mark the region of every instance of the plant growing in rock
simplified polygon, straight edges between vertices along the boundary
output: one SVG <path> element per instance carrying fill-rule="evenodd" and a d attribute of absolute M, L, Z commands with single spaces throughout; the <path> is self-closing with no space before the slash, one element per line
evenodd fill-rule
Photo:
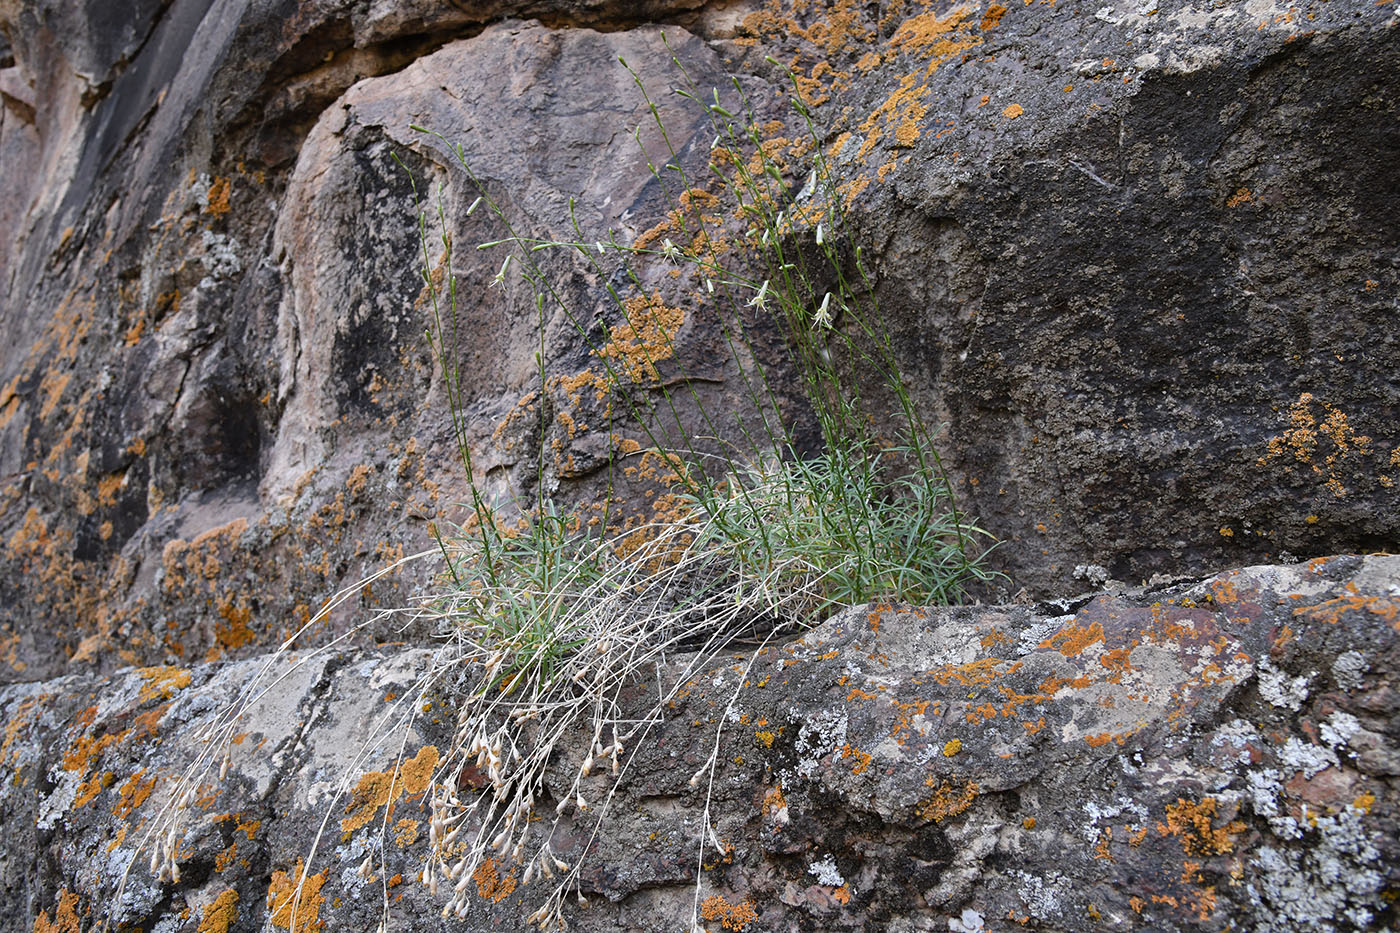
<path fill-rule="evenodd" d="M 792 102 L 807 134 L 806 184 L 765 136 L 738 80 L 728 108 L 717 89 L 702 96 L 676 58 L 683 85 L 675 91 L 705 111 L 714 135 L 705 183 L 689 176 L 644 85 L 636 79 L 670 156 L 665 165 L 648 164 L 671 206 L 667 222 L 630 241 L 586 235 L 575 218 L 570 241 L 521 235 L 473 173 L 463 148 L 438 135 L 480 194 L 470 211 L 485 205 L 508 234 L 479 248 L 506 251 L 496 281 L 518 273 L 533 290 L 541 337 L 537 360 L 541 396 L 550 384 L 543 340 L 546 313 L 562 313 L 605 371 L 596 388 L 607 395 L 609 419 L 642 430 L 650 445 L 638 452 L 664 463 L 670 510 L 650 525 L 626 525 L 607 511 L 592 523 L 559 513 L 546 493 L 541 462 L 531 505 L 494 502 L 473 485 L 467 527 L 439 539 L 449 588 L 426 609 L 453 633 L 452 665 L 471 671 L 450 753 L 439 772 L 432 801 L 431 850 L 423 881 L 446 896 L 444 914 L 466 915 L 481 866 L 518 869 L 521 883 L 546 881 L 548 893 L 530 919 L 543 929 L 562 924 L 565 897 L 587 903 L 578 872 L 635 750 L 686 682 L 741 639 L 766 644 L 834 607 L 886 597 L 921 602 L 956 602 L 969 580 L 987 577 L 974 550 L 979 531 L 959 515 L 930 433 L 913 405 L 889 343 L 862 248 L 854 244 L 841 206 L 848 195 L 825 158 L 819 133 L 798 94 Z M 690 276 L 753 407 L 731 427 L 695 393 L 677 338 L 682 319 L 650 284 L 657 265 Z M 424 280 L 435 310 L 433 345 L 441 366 L 468 477 L 473 467 L 455 375 L 459 310 L 448 235 L 435 265 L 423 222 Z M 538 260 L 542 253 L 570 251 L 596 275 L 619 324 L 602 338 L 596 322 L 572 305 Z M 806 452 L 770 383 L 778 366 L 796 373 L 819 430 L 820 449 Z M 900 432 L 892 442 L 875 436 L 859 390 L 871 381 L 898 405 Z M 789 358 L 766 365 L 756 347 L 755 326 L 779 329 Z M 555 849 L 563 823 L 588 826 L 585 844 L 572 856 Z M 626 688 L 647 677 L 659 678 L 644 710 L 626 699 Z M 720 847 L 705 806 L 697 864 L 708 847 Z M 714 751 L 690 784 L 705 782 L 717 763 Z M 680 374 L 674 381 L 659 378 L 663 359 Z M 679 669 L 659 676 L 661 662 L 679 659 Z"/>
<path fill-rule="evenodd" d="M 807 136 L 792 164 L 767 136 L 737 80 L 732 94 L 700 93 L 677 59 L 682 95 L 704 111 L 713 135 L 704 183 L 688 174 L 650 97 L 646 99 L 670 158 L 649 167 L 671 208 L 665 223 L 625 243 L 613 232 L 562 240 L 525 237 L 475 176 L 462 148 L 439 136 L 479 194 L 469 211 L 490 210 L 507 235 L 480 248 L 504 252 L 496 282 L 520 275 L 532 288 L 540 338 L 536 359 L 541 395 L 556 377 L 543 343 L 546 314 L 563 315 L 601 369 L 587 384 L 605 403 L 609 435 L 628 427 L 648 443 L 616 446 L 606 467 L 610 478 L 642 463 L 664 490 L 665 507 L 641 524 L 622 515 L 610 486 L 600 516 L 563 512 L 549 498 L 541 443 L 531 502 L 499 501 L 472 483 L 465 523 L 407 562 L 437 555 L 443 562 L 441 592 L 403 612 L 440 622 L 449 636 L 434 670 L 386 712 L 378 735 L 409 726 L 428 697 L 447 694 L 460 706 L 453 738 L 430 783 L 429 852 L 421 880 L 444 900 L 443 915 L 467 915 L 481 873 L 508 872 L 521 885 L 544 884 L 531 920 L 544 929 L 563 924 L 566 899 L 587 903 L 580 870 L 637 751 L 687 684 L 727 652 L 747 650 L 746 673 L 762 648 L 839 606 L 886 598 L 923 602 L 956 602 L 968 582 L 987 577 L 975 549 L 982 534 L 958 512 L 927 427 L 917 413 L 892 354 L 866 261 L 841 210 L 852 190 L 837 179 L 808 110 L 793 101 Z M 198 790 L 222 774 L 239 721 L 287 672 L 278 655 L 211 727 L 204 753 L 180 780 L 146 839 L 152 875 L 177 882 L 183 819 Z M 456 366 L 464 328 L 442 202 L 441 252 L 434 262 L 426 217 L 419 217 L 425 288 L 433 309 L 432 342 L 467 477 L 474 476 L 465 391 Z M 678 339 L 686 317 L 661 294 L 668 280 L 692 286 L 720 339 L 749 410 L 722 413 L 705 405 Z M 600 323 L 574 305 L 540 260 L 570 253 L 598 278 L 613 326 Z M 708 808 L 725 715 L 721 715 L 708 756 L 688 782 L 705 790 L 695 864 L 722 847 Z M 804 439 L 775 384 L 796 375 L 818 440 Z M 873 428 L 863 387 L 894 401 L 900 427 L 886 440 Z M 332 818 L 329 807 L 289 900 L 277 908 L 295 928 L 305 880 Z M 765 360 L 761 334 L 780 334 L 784 356 Z M 361 586 L 356 583 L 328 603 L 308 628 Z M 698 870 L 693 915 L 698 926 L 703 878 Z M 336 793 L 349 793 L 349 772 Z M 376 870 L 367 856 L 362 877 Z"/>

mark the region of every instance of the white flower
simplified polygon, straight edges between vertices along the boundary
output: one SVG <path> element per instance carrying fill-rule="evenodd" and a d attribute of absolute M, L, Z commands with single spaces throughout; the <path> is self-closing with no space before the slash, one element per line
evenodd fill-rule
<path fill-rule="evenodd" d="M 705 283 L 707 290 L 710 294 L 714 294 L 714 286 L 712 280 L 706 277 Z"/>
<path fill-rule="evenodd" d="M 769 288 L 769 281 L 765 279 L 757 293 L 746 305 L 757 308 L 760 312 L 766 311 L 767 295 Z"/>
<path fill-rule="evenodd" d="M 818 222 L 816 229 L 816 244 L 819 246 L 823 245 L 824 241 L 824 234 L 823 225 Z"/>
<path fill-rule="evenodd" d="M 832 326 L 832 317 L 829 308 L 831 297 L 831 293 L 827 292 L 813 319 L 813 326 L 828 328 Z"/>
<path fill-rule="evenodd" d="M 605 252 L 605 245 L 600 241 L 595 241 L 595 246 L 599 255 L 603 255 Z"/>
<path fill-rule="evenodd" d="M 662 255 L 669 261 L 679 263 L 682 258 L 682 254 L 680 250 L 669 237 L 662 241 Z"/>
<path fill-rule="evenodd" d="M 478 196 L 472 203 L 467 210 L 465 215 L 471 216 L 475 211 L 483 200 L 482 196 Z"/>
<path fill-rule="evenodd" d="M 493 278 L 491 285 L 492 287 L 504 284 L 507 271 L 511 261 L 511 256 L 507 255 L 499 271 Z"/>

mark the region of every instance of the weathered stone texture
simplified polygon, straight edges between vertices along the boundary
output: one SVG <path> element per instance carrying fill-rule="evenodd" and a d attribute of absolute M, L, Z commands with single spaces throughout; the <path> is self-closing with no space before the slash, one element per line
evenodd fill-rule
<path fill-rule="evenodd" d="M 555 850 L 578 869 L 590 909 L 569 911 L 576 930 L 685 930 L 693 903 L 707 786 L 689 783 L 723 728 L 709 810 L 722 853 L 707 840 L 699 891 L 709 930 L 949 930 L 977 915 L 988 929 L 1357 930 L 1386 928 L 1400 884 L 1400 691 L 1400 558 L 1353 556 L 1247 569 L 1146 591 L 1086 596 L 1064 610 L 1023 607 L 944 609 L 864 606 L 839 614 L 792 643 L 763 650 L 750 670 L 738 655 L 696 679 L 636 752 L 598 838 L 589 844 L 592 819 L 566 819 L 555 832 Z M 307 876 L 299 924 L 326 931 L 375 929 L 387 895 L 392 930 L 519 929 L 547 890 L 502 862 L 478 873 L 471 916 L 448 923 L 418 878 L 428 834 L 422 796 L 454 716 L 437 691 L 415 685 L 434 669 L 432 654 L 419 648 L 137 670 L 4 688 L 1 807 L 7 831 L 0 915 L 114 919 L 147 930 L 284 929 L 299 864 Z M 234 727 L 227 774 L 220 780 L 218 748 L 208 759 L 180 846 L 181 881 L 156 883 L 136 853 L 214 720 L 244 691 L 270 689 Z M 601 802 L 610 779 L 601 767 L 582 789 Z M 579 762 L 572 752 L 555 777 L 568 787 Z M 111 896 L 126 866 L 134 865 L 119 903 Z M 555 807 L 541 801 L 542 829 Z"/>
<path fill-rule="evenodd" d="M 567 197 L 578 194 L 584 231 L 635 237 L 665 214 L 666 201 L 628 135 L 648 114 L 615 57 L 624 55 L 659 99 L 680 156 L 702 171 L 709 131 L 673 96 L 675 51 L 700 87 L 722 86 L 732 70 L 761 109 L 780 103 L 786 78 L 765 56 L 791 64 L 815 113 L 916 397 L 931 421 L 949 424 L 942 445 L 968 511 L 1004 542 L 992 559 L 1033 595 L 1074 591 L 1073 568 L 1096 564 L 1127 580 L 1255 560 L 1385 546 L 1397 536 L 1395 236 L 1397 30 L 1390 5 L 1080 7 L 1074 4 L 970 7 L 664 3 L 384 4 L 32 3 L 0 9 L 7 45 L 0 63 L 5 348 L 0 353 L 0 635 L 6 679 L 44 678 L 71 668 L 232 656 L 272 645 L 310 618 L 334 590 L 427 545 L 424 525 L 464 497 L 441 390 L 422 334 L 430 319 L 417 276 L 413 196 L 395 151 L 431 192 L 445 182 L 448 226 L 459 248 L 501 231 L 464 211 L 473 194 L 441 144 L 406 130 L 416 118 L 463 146 L 520 230 L 568 236 Z M 470 325 L 462 359 L 479 481 L 524 495 L 539 481 L 569 502 L 590 500 L 613 437 L 573 391 L 531 399 L 532 307 L 524 288 L 486 294 L 494 263 L 457 250 Z M 714 328 L 692 313 L 682 331 L 686 364 L 722 411 L 736 408 Z M 545 341 L 565 378 L 587 370 L 587 344 L 556 316 Z M 360 609 L 404 598 L 424 577 L 410 570 L 331 620 L 326 632 L 344 632 Z M 550 268 L 580 309 L 596 307 L 600 283 L 561 259 Z M 542 440 L 523 427 L 565 413 Z"/>
<path fill-rule="evenodd" d="M 850 213 L 849 243 L 863 248 L 913 395 L 933 423 L 964 507 L 1003 542 L 991 558 L 1030 599 L 1080 592 L 1082 581 L 1201 574 L 1260 560 L 1278 565 L 1040 609 L 853 610 L 759 660 L 727 721 L 735 671 L 700 681 L 635 767 L 584 873 L 595 907 L 573 917 L 581 929 L 684 929 L 694 888 L 701 797 L 686 783 L 719 720 L 727 722 L 714 805 L 716 832 L 734 850 L 700 870 L 710 929 L 1004 929 L 1359 929 L 1393 924 L 1397 857 L 1397 564 L 1388 556 L 1287 560 L 1393 548 L 1400 537 L 1400 306 L 1400 6 L 1394 3 L 1018 3 L 534 0 L 447 4 L 429 0 L 0 0 L 0 684 L 0 917 L 15 928 L 74 931 L 111 911 L 148 933 L 286 928 L 286 898 L 323 818 L 304 908 L 325 930 L 372 930 L 386 896 L 401 929 L 457 929 L 414 882 L 424 846 L 419 781 L 444 744 L 455 701 L 447 690 L 419 702 L 412 684 L 433 662 L 418 632 L 372 624 L 357 641 L 294 666 L 252 715 L 223 781 L 206 775 L 175 884 L 158 884 L 133 857 L 211 721 L 343 586 L 348 595 L 300 644 L 304 653 L 433 585 L 429 563 L 355 582 L 430 545 L 427 522 L 455 518 L 464 492 L 440 373 L 422 336 L 433 315 L 420 279 L 413 176 L 431 214 L 440 190 L 468 325 L 459 356 L 478 481 L 494 494 L 545 487 L 570 505 L 597 499 L 599 468 L 622 442 L 585 386 L 598 357 L 558 313 L 544 328 L 555 380 L 535 394 L 535 316 L 527 288 L 488 288 L 500 261 L 470 248 L 500 233 L 442 142 L 407 129 L 418 121 L 462 146 L 488 192 L 525 234 L 570 238 L 569 197 L 585 230 L 630 241 L 664 218 L 669 200 L 645 167 L 670 157 L 619 54 L 658 100 L 680 163 L 702 176 L 713 131 L 674 95 L 677 57 L 699 85 L 730 94 L 732 72 L 775 134 L 801 139 L 782 65 L 793 68 Z M 716 411 L 738 411 L 740 392 L 701 297 L 686 304 L 676 352 Z M 502 869 L 471 922 L 517 928 L 535 896 Z M 552 256 L 548 271 L 578 308 L 596 309 L 602 283 L 580 264 Z M 386 827 L 374 790 L 402 747 L 414 782 Z M 432 709 L 358 761 L 381 716 L 411 701 Z M 390 869 L 368 884 L 355 870 L 382 849 Z"/>

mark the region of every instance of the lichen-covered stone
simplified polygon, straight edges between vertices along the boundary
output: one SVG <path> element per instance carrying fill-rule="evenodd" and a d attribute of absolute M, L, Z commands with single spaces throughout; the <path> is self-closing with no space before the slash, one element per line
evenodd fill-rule
<path fill-rule="evenodd" d="M 679 83 L 673 50 L 698 85 L 728 92 L 734 72 L 795 166 L 806 129 L 783 103 L 789 65 L 814 116 L 913 393 L 929 422 L 949 424 L 940 444 L 967 511 L 1004 542 L 992 558 L 1034 596 L 1075 590 L 1074 567 L 1101 566 L 1120 580 L 1388 545 L 1399 532 L 1394 329 L 1398 36 L 1394 3 L 1200 4 L 1179 0 L 1123 5 L 858 3 L 541 0 L 460 5 L 420 2 L 71 3 L 19 0 L 0 6 L 0 326 L 0 681 L 240 656 L 267 649 L 310 619 L 336 589 L 428 546 L 426 521 L 453 518 L 464 495 L 441 385 L 422 335 L 431 318 L 418 276 L 412 187 L 389 156 L 397 151 L 428 192 L 444 181 L 463 292 L 477 298 L 462 363 L 480 479 L 495 493 L 543 484 L 569 505 L 597 500 L 601 464 L 623 444 L 588 405 L 587 344 L 559 319 L 548 327 L 555 382 L 534 397 L 528 290 L 486 290 L 497 264 L 462 248 L 500 231 L 464 210 L 472 198 L 441 144 L 406 130 L 415 118 L 462 144 L 521 229 L 569 238 L 568 196 L 589 232 L 641 237 L 668 209 L 629 133 L 660 154 L 641 95 L 615 61 L 622 54 L 659 101 L 679 157 L 703 170 L 711 129 L 664 90 Z M 719 411 L 742 407 L 715 328 L 686 315 L 680 359 Z M 337 636 L 365 609 L 406 600 L 425 576 L 411 570 L 362 592 L 322 629 Z M 597 306 L 600 286 L 580 264 L 549 267 L 581 308 Z M 878 415 L 888 410 L 872 385 L 865 398 Z"/>
<path fill-rule="evenodd" d="M 694 680 L 635 752 L 596 839 L 592 814 L 563 822 L 555 837 L 555 851 L 575 865 L 590 906 L 568 912 L 577 930 L 686 930 L 697 891 L 705 929 L 942 930 L 958 929 L 1373 930 L 1392 924 L 1400 876 L 1400 705 L 1400 557 L 1342 556 L 1293 565 L 1255 567 L 1143 591 L 1084 596 L 1058 608 L 864 606 L 841 613 L 792 642 L 721 662 Z M 387 904 L 390 930 L 458 930 L 418 879 L 428 838 L 424 797 L 455 715 L 451 692 L 428 650 L 403 649 L 126 671 L 108 679 L 77 677 L 2 689 L 3 915 L 55 923 L 68 916 L 160 931 L 297 929 L 374 930 Z M 157 882 L 137 853 L 210 725 L 243 689 L 269 689 L 236 726 L 223 778 L 217 753 L 199 781 L 179 850 L 180 881 Z M 477 869 L 469 926 L 522 930 L 546 889 L 502 860 Z M 713 784 L 690 782 L 713 746 L 722 729 Z M 604 801 L 610 776 L 595 773 L 582 789 Z"/>

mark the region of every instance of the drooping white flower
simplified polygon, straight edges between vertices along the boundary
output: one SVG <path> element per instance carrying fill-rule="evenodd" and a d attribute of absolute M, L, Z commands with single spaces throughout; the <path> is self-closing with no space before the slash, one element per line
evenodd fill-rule
<path fill-rule="evenodd" d="M 508 270 L 512 257 L 507 255 L 499 271 L 492 279 L 491 287 L 504 285 L 506 274 Z"/>
<path fill-rule="evenodd" d="M 823 245 L 824 241 L 824 234 L 823 225 L 818 222 L 816 229 L 816 244 L 819 246 Z"/>
<path fill-rule="evenodd" d="M 767 296 L 769 289 L 769 280 L 764 280 L 757 293 L 746 305 L 757 308 L 761 312 L 766 310 Z"/>
<path fill-rule="evenodd" d="M 669 237 L 662 241 L 662 254 L 667 260 L 678 264 L 682 258 L 682 254 L 680 250 Z"/>
<path fill-rule="evenodd" d="M 827 292 L 824 297 L 822 302 L 814 316 L 813 323 L 814 327 L 830 328 L 832 324 L 832 318 L 829 307 L 831 299 L 831 293 Z"/>

